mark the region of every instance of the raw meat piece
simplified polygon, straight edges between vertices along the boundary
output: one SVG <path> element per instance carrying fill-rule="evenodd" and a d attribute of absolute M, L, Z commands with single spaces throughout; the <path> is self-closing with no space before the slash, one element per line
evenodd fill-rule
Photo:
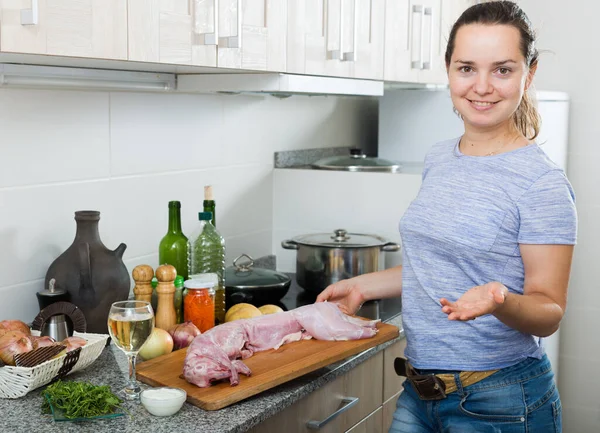
<path fill-rule="evenodd" d="M 377 332 L 376 325 L 379 320 L 367 321 L 351 317 L 342 313 L 336 304 L 326 302 L 308 305 L 290 311 L 230 322 L 215 327 L 202 334 L 195 337 L 187 351 L 183 373 L 186 380 L 200 387 L 209 387 L 213 382 L 229 378 L 231 385 L 237 385 L 239 381 L 239 374 L 250 375 L 252 371 L 239 358 L 247 360 L 253 353 L 279 347 L 290 342 L 313 338 L 324 340 L 351 340 L 373 337 Z"/>

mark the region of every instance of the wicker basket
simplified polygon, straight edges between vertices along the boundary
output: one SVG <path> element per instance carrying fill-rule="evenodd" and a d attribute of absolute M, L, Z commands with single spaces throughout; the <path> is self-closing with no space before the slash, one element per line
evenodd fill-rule
<path fill-rule="evenodd" d="M 78 336 L 87 340 L 87 344 L 80 349 L 78 359 L 74 359 L 67 354 L 47 361 L 34 367 L 21 367 L 5 366 L 0 369 L 0 398 L 18 398 L 24 396 L 29 392 L 39 387 L 49 383 L 56 378 L 64 376 L 87 367 L 99 357 L 105 346 L 109 335 L 105 334 L 82 333 L 74 332 L 74 336 Z M 33 331 L 32 334 L 39 335 L 39 332 Z M 74 365 L 67 365 L 73 361 L 75 361 Z"/>

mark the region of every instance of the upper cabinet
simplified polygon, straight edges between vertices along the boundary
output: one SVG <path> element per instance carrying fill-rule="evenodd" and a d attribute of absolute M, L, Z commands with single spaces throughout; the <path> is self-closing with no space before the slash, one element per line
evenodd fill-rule
<path fill-rule="evenodd" d="M 128 0 L 128 30 L 129 60 L 160 63 L 164 63 L 270 71 L 285 71 L 286 56 L 285 45 L 287 5 L 286 0 Z"/>
<path fill-rule="evenodd" d="M 154 70 L 161 64 L 278 72 L 416 83 L 446 83 L 444 52 L 450 27 L 463 10 L 477 1 L 473 0 L 0 0 L 0 51 L 4 53 L 20 53 L 134 61 L 139 63 L 140 70 Z M 174 73 L 179 70 L 175 67 L 169 67 Z"/>
<path fill-rule="evenodd" d="M 474 4 L 476 0 L 386 0 L 385 31 L 385 61 L 384 80 L 389 81 L 440 84 L 445 84 L 447 81 L 444 56 L 449 32 L 454 22 L 466 8 Z"/>
<path fill-rule="evenodd" d="M 385 0 L 307 0 L 303 1 L 289 0 L 287 19 L 287 72 L 301 74 L 378 79 L 383 79 Z"/>
<path fill-rule="evenodd" d="M 5 52 L 111 59 L 127 60 L 127 3 L 122 0 L 1 0 L 0 43 L 0 51 Z"/>

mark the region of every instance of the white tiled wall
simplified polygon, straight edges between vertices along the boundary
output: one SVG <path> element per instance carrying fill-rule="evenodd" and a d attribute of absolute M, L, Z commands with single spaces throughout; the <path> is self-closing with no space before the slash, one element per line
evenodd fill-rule
<path fill-rule="evenodd" d="M 560 370 L 559 380 L 562 399 L 564 433 L 596 433 L 600 431 L 600 393 L 593 391 L 600 389 L 600 339 L 597 331 L 600 327 L 600 281 L 597 270 L 600 255 L 600 149 L 598 142 L 600 130 L 598 101 L 600 97 L 597 72 L 600 68 L 600 57 L 594 54 L 590 42 L 598 41 L 598 17 L 600 13 L 600 3 L 581 0 L 571 1 L 567 8 L 565 2 L 560 0 L 519 0 L 518 2 L 529 16 L 539 35 L 538 49 L 544 50 L 541 56 L 536 78 L 538 88 L 568 92 L 571 98 L 568 167 L 568 175 L 576 193 L 579 221 L 578 244 L 575 249 L 566 316 L 561 325 Z"/>
<path fill-rule="evenodd" d="M 297 96 L 284 100 L 269 97 L 154 94 L 1 89 L 0 94 L 0 298 L 0 318 L 32 320 L 38 312 L 36 292 L 41 290 L 47 268 L 55 258 L 71 244 L 75 232 L 74 211 L 92 209 L 101 211 L 100 234 L 105 245 L 112 250 L 122 242 L 127 244 L 124 260 L 130 271 L 139 263 L 157 266 L 157 245 L 167 228 L 168 200 L 181 200 L 183 232 L 190 235 L 195 231 L 198 213 L 202 206 L 204 184 L 213 184 L 217 202 L 217 226 L 226 239 L 228 262 L 243 252 L 257 257 L 272 253 L 272 191 L 273 155 L 275 151 L 322 147 L 359 145 L 370 127 L 363 119 L 365 111 L 377 109 L 376 101 L 365 99 Z"/>

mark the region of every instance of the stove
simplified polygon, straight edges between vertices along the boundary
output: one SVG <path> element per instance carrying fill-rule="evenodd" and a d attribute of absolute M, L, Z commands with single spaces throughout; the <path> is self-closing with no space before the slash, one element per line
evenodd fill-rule
<path fill-rule="evenodd" d="M 380 319 L 384 322 L 400 314 L 402 305 L 401 298 L 397 298 L 374 300 L 365 302 L 355 315 L 371 319 Z M 297 282 L 295 277 L 295 273 L 285 273 L 291 278 L 292 282 L 288 292 L 277 304 L 286 310 L 290 310 L 295 308 L 314 303 L 316 299 L 317 295 L 304 290 Z"/>

